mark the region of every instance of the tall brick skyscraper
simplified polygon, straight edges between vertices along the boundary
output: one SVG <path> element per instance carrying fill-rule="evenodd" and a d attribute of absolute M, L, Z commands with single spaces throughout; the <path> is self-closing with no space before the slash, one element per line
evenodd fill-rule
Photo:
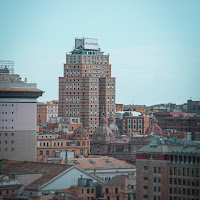
<path fill-rule="evenodd" d="M 64 77 L 59 77 L 59 105 L 58 116 L 76 116 L 80 117 L 82 123 L 84 128 L 90 133 L 94 132 L 95 128 L 99 126 L 99 121 L 101 113 L 104 111 L 107 119 L 111 115 L 115 117 L 115 78 L 111 77 L 111 66 L 109 63 L 109 55 L 104 55 L 104 52 L 102 52 L 98 45 L 98 40 L 96 39 L 83 38 L 79 39 L 75 38 L 75 48 L 68 54 L 66 54 L 66 64 L 64 64 Z"/>

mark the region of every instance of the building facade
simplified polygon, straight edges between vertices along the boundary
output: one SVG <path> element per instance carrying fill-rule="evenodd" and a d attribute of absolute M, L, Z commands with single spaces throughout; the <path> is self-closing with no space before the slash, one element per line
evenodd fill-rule
<path fill-rule="evenodd" d="M 200 117 L 195 116 L 193 115 L 191 116 L 185 113 L 164 112 L 163 112 L 156 112 L 155 114 L 157 121 L 158 119 L 158 124 L 162 130 L 169 129 L 175 129 L 180 132 L 189 132 L 193 133 L 196 132 L 200 132 Z"/>
<path fill-rule="evenodd" d="M 143 116 L 127 116 L 126 119 L 126 133 L 140 132 L 138 133 L 142 134 L 142 133 L 144 134 L 146 129 L 148 128 L 149 124 L 149 117 Z"/>
<path fill-rule="evenodd" d="M 20 160 L 35 161 L 36 159 L 36 145 L 37 123 L 37 98 L 43 94 L 44 92 L 38 89 L 36 83 L 27 83 L 27 78 L 23 82 L 18 74 L 14 74 L 14 67 L 8 67 L 6 61 L 1 65 L 0 72 L 0 159 Z"/>
<path fill-rule="evenodd" d="M 54 101 L 45 102 L 47 103 L 39 102 L 38 101 L 37 108 L 37 125 L 40 126 L 44 125 L 45 123 L 49 122 L 51 117 L 58 117 L 58 101 L 52 100 Z"/>
<path fill-rule="evenodd" d="M 167 143 L 160 143 L 160 137 L 157 141 L 150 144 L 138 150 L 137 151 L 136 168 L 137 172 L 136 185 L 137 185 L 136 192 L 137 199 L 160 200 L 198 200 L 200 188 L 199 183 L 200 179 L 199 175 L 200 167 L 200 151 L 199 147 L 200 143 L 194 142 L 188 142 L 185 140 L 176 140 L 172 139 Z"/>
<path fill-rule="evenodd" d="M 66 64 L 64 64 L 64 77 L 59 77 L 59 102 L 58 115 L 63 117 L 68 116 L 80 117 L 83 126 L 90 134 L 94 132 L 95 128 L 99 127 L 99 113 L 105 112 L 106 117 L 110 117 L 110 113 L 115 117 L 115 78 L 111 77 L 111 66 L 109 62 L 109 54 L 105 55 L 103 51 L 101 51 L 98 45 L 98 39 L 93 39 L 85 38 L 79 39 L 75 38 L 75 48 L 70 53 L 66 54 Z"/>
<path fill-rule="evenodd" d="M 64 163 L 66 156 L 66 151 L 71 157 L 84 156 L 90 154 L 90 137 L 88 133 L 82 127 L 78 127 L 68 138 L 65 138 L 55 134 L 39 134 L 37 137 L 37 161 L 40 162 L 47 162 L 52 163 L 50 162 L 59 163 Z"/>

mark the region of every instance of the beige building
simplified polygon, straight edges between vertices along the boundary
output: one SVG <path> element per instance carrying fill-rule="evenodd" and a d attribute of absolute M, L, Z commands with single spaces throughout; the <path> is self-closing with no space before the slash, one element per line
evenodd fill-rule
<path fill-rule="evenodd" d="M 94 132 L 95 128 L 99 127 L 99 113 L 105 112 L 106 118 L 111 115 L 115 116 L 115 78 L 111 77 L 111 66 L 109 62 L 109 54 L 105 55 L 103 51 L 101 51 L 98 45 L 98 40 L 96 39 L 83 38 L 79 39 L 75 38 L 75 48 L 70 53 L 66 54 L 66 64 L 64 64 L 64 77 L 59 77 L 59 102 L 58 115 L 63 117 L 68 116 L 80 117 L 83 126 L 90 134 Z"/>
<path fill-rule="evenodd" d="M 43 94 L 44 92 L 38 89 L 36 83 L 27 83 L 28 80 L 22 81 L 20 76 L 14 73 L 14 67 L 11 62 L 5 61 L 1 61 L 0 72 L 0 158 L 3 159 L 15 160 L 19 160 L 36 161 L 36 145 L 37 113 L 37 98 Z"/>
<path fill-rule="evenodd" d="M 55 117 L 59 116 L 58 115 L 58 101 L 52 100 L 54 101 L 45 102 L 47 103 L 39 102 L 38 101 L 37 108 L 37 125 L 40 126 L 41 126 L 50 121 L 50 118 Z"/>
<path fill-rule="evenodd" d="M 85 156 L 89 154 L 90 154 L 90 137 L 89 135 L 83 128 L 79 127 L 74 131 L 72 135 L 71 135 L 67 138 L 62 138 L 61 136 L 54 134 L 39 134 L 37 137 L 37 161 L 40 162 L 46 162 L 53 163 L 51 162 L 58 163 L 65 163 L 66 153 L 72 157 L 80 156 Z"/>

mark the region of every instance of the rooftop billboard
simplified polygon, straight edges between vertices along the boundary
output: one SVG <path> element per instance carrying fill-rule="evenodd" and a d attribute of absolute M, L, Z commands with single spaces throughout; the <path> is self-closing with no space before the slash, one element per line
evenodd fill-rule
<path fill-rule="evenodd" d="M 99 48 L 98 43 L 98 39 L 84 38 L 84 49 L 98 50 Z"/>

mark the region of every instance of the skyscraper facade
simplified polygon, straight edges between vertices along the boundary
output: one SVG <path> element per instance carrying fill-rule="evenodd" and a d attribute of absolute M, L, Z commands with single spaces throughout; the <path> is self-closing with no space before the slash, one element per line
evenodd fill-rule
<path fill-rule="evenodd" d="M 100 115 L 103 111 L 107 119 L 111 115 L 115 118 L 115 78 L 111 76 L 111 66 L 109 62 L 109 54 L 105 55 L 103 51 L 99 47 L 97 39 L 83 38 L 80 39 L 76 38 L 75 41 L 75 48 L 71 52 L 66 54 L 66 64 L 64 64 L 64 77 L 59 77 L 59 106 L 58 115 L 61 117 L 69 116 L 73 116 L 80 117 L 83 126 L 89 133 L 93 133 L 96 127 L 100 126 L 99 124 Z"/>

